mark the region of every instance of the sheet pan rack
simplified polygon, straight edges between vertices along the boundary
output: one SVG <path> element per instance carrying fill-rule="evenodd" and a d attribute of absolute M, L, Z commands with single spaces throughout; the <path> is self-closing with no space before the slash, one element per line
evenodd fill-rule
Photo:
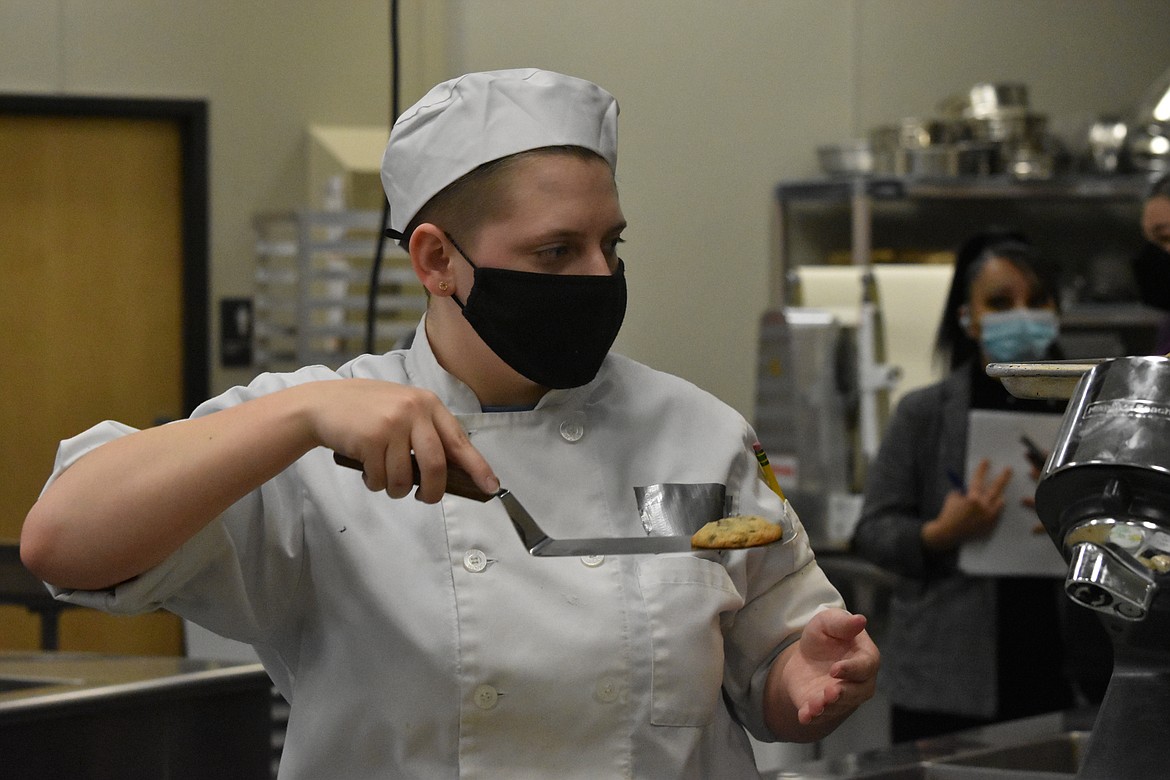
<path fill-rule="evenodd" d="M 370 280 L 381 216 L 378 211 L 302 211 L 261 214 L 254 218 L 256 265 L 254 280 L 254 364 L 260 371 L 286 371 L 314 363 L 335 367 L 365 351 Z M 382 353 L 399 345 L 412 334 L 426 306 L 425 293 L 411 269 L 408 255 L 387 239 L 379 275 L 375 309 L 375 350 Z"/>

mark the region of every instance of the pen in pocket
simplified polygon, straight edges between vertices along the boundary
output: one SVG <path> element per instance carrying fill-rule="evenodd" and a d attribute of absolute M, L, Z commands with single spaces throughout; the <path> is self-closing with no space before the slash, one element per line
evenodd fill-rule
<path fill-rule="evenodd" d="M 753 444 L 753 449 L 761 470 L 762 475 L 767 485 L 782 499 L 786 498 L 780 486 L 768 459 L 767 455 L 761 444 L 758 441 Z"/>

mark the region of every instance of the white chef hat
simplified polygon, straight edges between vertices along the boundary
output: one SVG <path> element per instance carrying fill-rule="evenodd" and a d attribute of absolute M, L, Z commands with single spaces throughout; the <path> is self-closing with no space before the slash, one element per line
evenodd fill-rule
<path fill-rule="evenodd" d="M 381 178 L 390 206 L 390 227 L 400 233 L 426 203 L 444 187 L 485 163 L 524 151 L 551 146 L 571 145 L 593 150 L 616 169 L 617 105 L 614 96 L 591 82 L 553 72 L 534 69 L 513 69 L 468 74 L 439 84 L 399 117 L 391 132 L 382 161 Z"/>

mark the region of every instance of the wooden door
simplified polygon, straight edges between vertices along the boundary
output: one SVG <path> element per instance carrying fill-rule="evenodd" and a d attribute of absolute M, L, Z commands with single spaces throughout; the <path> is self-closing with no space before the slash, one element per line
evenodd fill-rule
<path fill-rule="evenodd" d="M 23 519 L 51 470 L 57 443 L 106 418 L 143 428 L 184 414 L 184 288 L 182 146 L 180 127 L 174 120 L 136 117 L 27 115 L 0 115 L 0 335 L 0 538 L 17 539 Z M 60 617 L 60 649 L 175 654 L 182 653 L 181 621 L 166 613 L 119 618 L 73 608 Z M 39 646 L 39 625 L 22 607 L 0 607 L 0 648 L 29 649 Z"/>

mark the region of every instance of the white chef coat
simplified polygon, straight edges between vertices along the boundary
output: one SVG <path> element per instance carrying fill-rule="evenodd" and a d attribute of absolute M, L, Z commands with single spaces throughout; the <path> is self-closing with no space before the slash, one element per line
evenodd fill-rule
<path fill-rule="evenodd" d="M 232 507 L 159 566 L 106 592 L 56 591 L 65 600 L 123 614 L 164 607 L 215 632 L 253 645 L 291 707 L 280 778 L 697 778 L 758 776 L 742 724 L 760 739 L 773 739 L 763 724 L 761 694 L 769 663 L 818 609 L 842 603 L 815 563 L 800 521 L 790 542 L 747 551 L 541 559 L 527 555 L 498 500 L 484 504 L 448 495 L 437 506 L 366 491 L 357 472 L 336 466 L 329 451 L 319 447 Z M 735 511 L 782 518 L 782 502 L 760 481 L 749 425 L 724 403 L 683 381 L 611 353 L 595 380 L 582 388 L 549 392 L 532 411 L 483 413 L 472 391 L 438 366 L 421 326 L 411 350 L 358 358 L 335 372 L 317 365 L 289 374 L 265 374 L 198 407 L 196 417 L 298 383 L 355 376 L 428 387 L 459 419 L 500 478 L 553 537 L 643 535 L 633 488 L 666 483 L 725 484 Z M 132 429 L 109 421 L 61 444 L 54 476 L 87 451 Z"/>

